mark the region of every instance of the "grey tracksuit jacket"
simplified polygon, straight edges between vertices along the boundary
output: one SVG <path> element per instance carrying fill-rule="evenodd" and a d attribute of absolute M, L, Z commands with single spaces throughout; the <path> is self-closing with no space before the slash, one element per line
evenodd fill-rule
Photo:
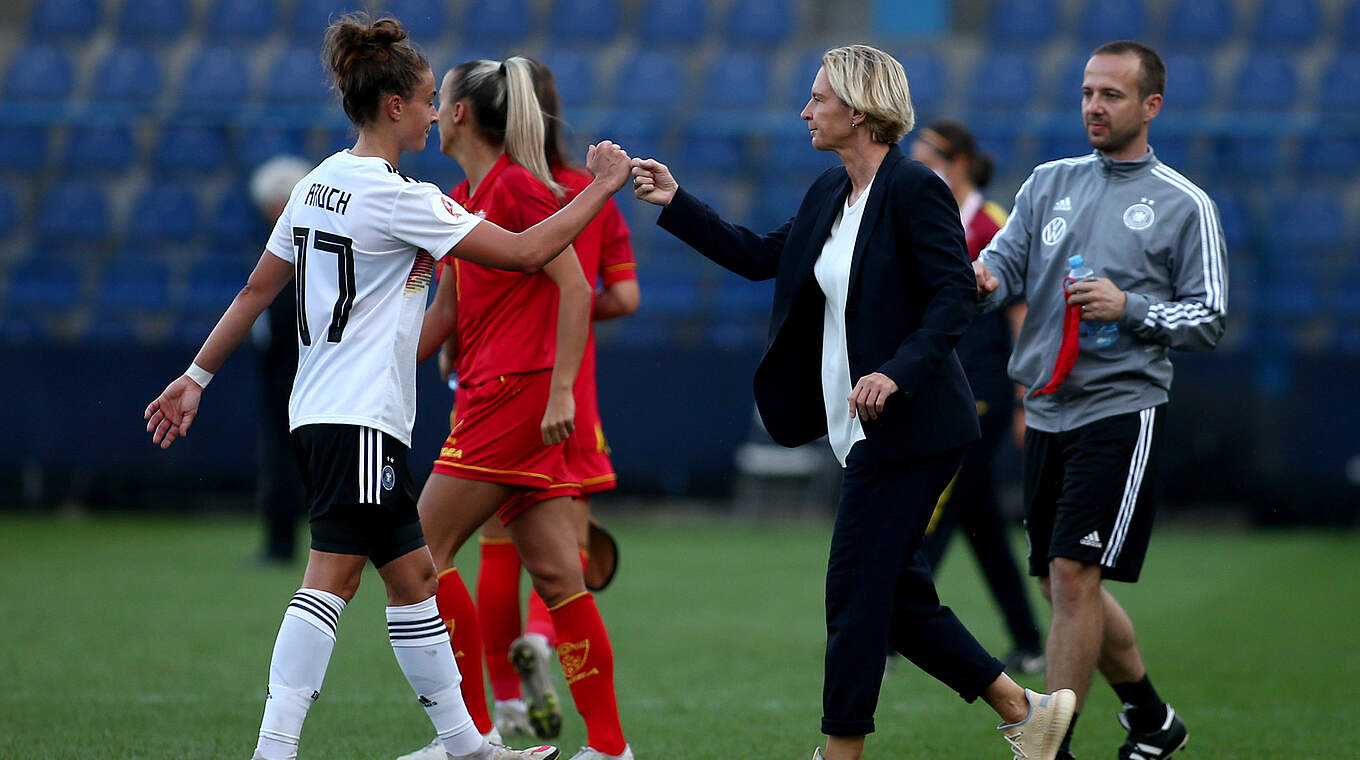
<path fill-rule="evenodd" d="M 1000 280 L 999 288 L 980 302 L 985 311 L 1023 297 L 1030 307 L 1007 368 L 1011 378 L 1028 389 L 1024 403 L 1027 425 L 1043 432 L 1067 431 L 1106 417 L 1142 410 L 1166 402 L 1173 372 L 1167 351 L 1212 349 L 1225 329 L 1228 278 L 1226 250 L 1216 205 L 1202 190 L 1149 153 L 1139 160 L 1119 162 L 1095 152 L 1089 155 L 1038 165 L 1018 192 L 1008 221 L 978 257 Z M 1050 381 L 1061 341 L 1065 301 L 1063 283 L 1069 269 L 1068 258 L 1079 253 L 1098 277 L 1107 277 L 1128 295 L 1116 344 L 1097 350 L 1084 322 L 1080 353 L 1068 378 L 1054 395 L 1032 396 Z"/>

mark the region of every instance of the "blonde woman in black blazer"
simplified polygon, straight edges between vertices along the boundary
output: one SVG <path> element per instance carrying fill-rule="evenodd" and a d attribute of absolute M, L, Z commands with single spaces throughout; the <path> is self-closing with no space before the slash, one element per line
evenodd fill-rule
<path fill-rule="evenodd" d="M 905 72 L 891 55 L 857 44 L 827 51 L 801 117 L 808 125 L 813 148 L 838 152 L 845 166 L 828 170 L 812 184 L 794 218 L 764 236 L 728 223 L 678 185 L 667 166 L 651 159 L 633 161 L 635 196 L 664 208 L 657 223 L 723 267 L 752 280 L 776 279 L 769 343 L 755 374 L 755 398 L 765 425 L 777 443 L 794 447 L 827 435 L 845 471 L 831 544 L 826 587 L 827 639 L 822 730 L 828 737 L 825 760 L 858 760 L 870 732 L 881 683 L 884 642 L 970 701 L 982 697 L 1005 722 L 1000 728 L 1019 758 L 1052 760 L 1071 720 L 1075 701 L 1070 689 L 1046 696 L 1018 687 L 938 598 L 920 547 L 932 508 L 960 464 L 963 448 L 979 437 L 973 398 L 953 348 L 976 312 L 976 292 L 957 206 L 945 183 L 921 164 L 907 159 L 896 145 L 914 124 Z"/>

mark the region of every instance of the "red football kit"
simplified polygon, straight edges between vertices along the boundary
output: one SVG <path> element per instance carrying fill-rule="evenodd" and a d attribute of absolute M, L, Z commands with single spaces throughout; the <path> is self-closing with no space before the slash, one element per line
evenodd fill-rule
<path fill-rule="evenodd" d="M 564 446 L 544 446 L 540 429 L 549 394 L 552 368 L 555 360 L 558 289 L 548 274 L 507 272 L 456 259 L 442 274 L 456 278 L 458 355 L 455 364 L 459 380 L 450 432 L 433 467 L 435 473 L 526 488 L 497 511 L 505 524 L 537 502 L 556 497 L 580 495 L 580 479 L 571 471 Z M 466 180 L 449 194 L 469 211 L 517 233 L 554 214 L 562 205 L 550 190 L 503 154 L 471 195 Z"/>

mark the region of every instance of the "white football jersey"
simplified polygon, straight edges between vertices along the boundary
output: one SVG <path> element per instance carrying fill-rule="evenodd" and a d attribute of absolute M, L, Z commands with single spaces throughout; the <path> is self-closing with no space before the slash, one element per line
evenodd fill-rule
<path fill-rule="evenodd" d="M 267 245 L 268 252 L 295 265 L 294 291 L 298 304 L 299 361 L 289 405 L 290 429 L 317 423 L 354 424 L 378 429 L 409 445 L 416 411 L 415 358 L 434 265 L 480 221 L 432 184 L 407 179 L 382 158 L 354 156 L 346 149 L 327 158 L 296 185 Z"/>

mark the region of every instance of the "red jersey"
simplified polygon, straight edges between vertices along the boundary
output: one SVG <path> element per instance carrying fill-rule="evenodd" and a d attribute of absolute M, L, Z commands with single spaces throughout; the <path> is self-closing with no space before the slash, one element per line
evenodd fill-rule
<path fill-rule="evenodd" d="M 529 274 L 499 270 L 455 258 L 452 263 L 457 299 L 457 332 L 459 351 L 455 367 L 461 384 L 476 386 L 501 376 L 550 369 L 555 361 L 558 288 L 545 272 Z M 512 232 L 520 232 L 550 216 L 562 205 L 545 185 L 503 154 L 470 197 L 466 179 L 449 194 L 464 208 Z"/>
<path fill-rule="evenodd" d="M 970 258 L 975 260 L 982 250 L 992 239 L 1004 224 L 1007 216 L 1006 212 L 997 204 L 991 201 L 984 201 L 978 192 L 966 199 L 960 211 L 964 223 L 966 242 Z"/>

